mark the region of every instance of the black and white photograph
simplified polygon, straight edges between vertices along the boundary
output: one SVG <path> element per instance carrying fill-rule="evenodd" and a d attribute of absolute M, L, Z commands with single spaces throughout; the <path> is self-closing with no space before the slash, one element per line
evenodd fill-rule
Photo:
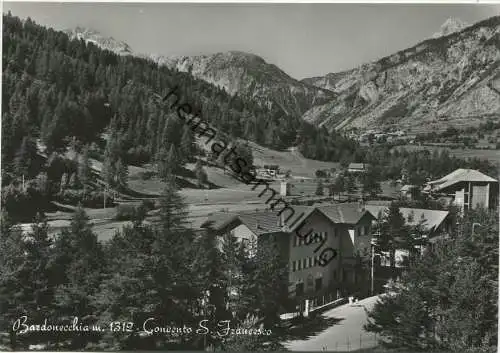
<path fill-rule="evenodd" d="M 50 2 L 2 1 L 0 289 L 0 351 L 144 351 L 277 352 L 442 353 L 495 353 L 498 345 L 500 122 L 500 2 L 329 3 L 269 2 Z"/>

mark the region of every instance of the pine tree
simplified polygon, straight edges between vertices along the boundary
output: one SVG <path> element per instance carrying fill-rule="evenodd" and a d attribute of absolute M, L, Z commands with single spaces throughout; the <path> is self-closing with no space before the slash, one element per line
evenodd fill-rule
<path fill-rule="evenodd" d="M 104 155 L 104 159 L 102 167 L 102 176 L 107 186 L 114 186 L 115 182 L 116 170 L 116 157 L 113 151 L 112 142 L 109 140 Z"/>
<path fill-rule="evenodd" d="M 92 177 L 92 173 L 89 154 L 89 149 L 86 145 L 83 149 L 81 157 L 78 164 L 78 179 L 80 180 L 84 187 L 91 181 Z"/>
<path fill-rule="evenodd" d="M 382 296 L 369 314 L 369 322 L 365 329 L 378 333 L 385 337 L 385 343 L 398 349 L 427 350 L 437 349 L 458 352 L 493 352 L 497 345 L 498 273 L 498 215 L 493 212 L 473 211 L 462 220 L 460 230 L 449 239 L 436 243 L 417 261 L 412 262 L 399 283 L 394 283 L 389 290 L 391 294 Z M 473 223 L 481 223 L 480 232 L 475 238 L 471 229 Z"/>
<path fill-rule="evenodd" d="M 363 193 L 375 197 L 377 194 L 382 192 L 380 181 L 380 174 L 378 169 L 371 165 L 367 169 L 366 173 L 363 175 L 362 179 Z"/>
<path fill-rule="evenodd" d="M 320 180 L 317 182 L 317 186 L 315 194 L 319 196 L 320 196 L 324 195 L 324 186 L 322 180 Z"/>
<path fill-rule="evenodd" d="M 117 185 L 124 186 L 128 185 L 127 184 L 128 174 L 128 170 L 127 166 L 123 162 L 121 158 L 119 158 L 117 162 L 115 167 L 116 173 Z"/>
<path fill-rule="evenodd" d="M 24 175 L 27 179 L 31 176 L 32 172 L 32 165 L 36 156 L 37 151 L 36 144 L 32 141 L 30 137 L 24 137 L 18 150 L 16 153 L 14 163 L 14 168 L 17 175 L 20 176 Z"/>
<path fill-rule="evenodd" d="M 0 341 L 3 346 L 9 346 L 13 350 L 20 348 L 20 344 L 18 335 L 12 328 L 13 322 L 24 314 L 23 309 L 19 304 L 23 302 L 18 299 L 24 297 L 24 288 L 27 284 L 25 279 L 21 276 L 24 270 L 25 257 L 24 252 L 24 241 L 21 230 L 14 224 L 8 214 L 3 210 L 0 215 L 1 219 L 0 226 L 0 331 L 9 333 L 8 340 L 1 336 Z"/>
<path fill-rule="evenodd" d="M 180 144 L 180 153 L 182 157 L 182 161 L 185 163 L 186 162 L 192 161 L 196 152 L 196 148 L 194 140 L 193 132 L 191 130 L 188 126 L 184 126 L 183 132 Z"/>
<path fill-rule="evenodd" d="M 396 203 L 391 203 L 384 216 L 380 231 L 379 244 L 381 250 L 389 252 L 391 268 L 394 270 L 396 265 L 395 260 L 395 252 L 397 248 L 402 247 L 408 237 L 408 229 L 405 220 Z"/>
<path fill-rule="evenodd" d="M 203 168 L 200 160 L 199 159 L 196 163 L 195 168 L 195 172 L 198 183 L 198 187 L 202 187 L 203 186 L 207 183 L 208 179 L 208 178 L 207 174 Z"/>
<path fill-rule="evenodd" d="M 107 250 L 112 256 L 109 278 L 104 281 L 99 295 L 96 300 L 103 312 L 101 322 L 109 322 L 122 320 L 135 322 L 131 333 L 108 333 L 103 340 L 107 347 L 126 349 L 168 348 L 181 347 L 192 347 L 194 337 L 173 337 L 166 335 L 139 336 L 144 321 L 151 317 L 155 318 L 153 325 L 182 327 L 184 323 L 188 326 L 198 325 L 194 318 L 203 289 L 195 259 L 199 254 L 193 245 L 194 236 L 186 224 L 187 211 L 184 203 L 176 188 L 174 179 L 170 176 L 160 199 L 160 220 L 156 228 L 134 221 L 133 227 L 125 227 L 122 232 L 116 234 Z"/>
<path fill-rule="evenodd" d="M 280 319 L 279 314 L 283 309 L 288 296 L 287 289 L 287 267 L 280 255 L 279 247 L 273 238 L 267 239 L 260 239 L 254 256 L 247 257 L 243 267 L 244 284 L 240 298 L 244 312 L 249 313 L 261 319 L 265 329 L 270 329 L 277 330 L 279 327 Z"/>
<path fill-rule="evenodd" d="M 69 324 L 76 315 L 83 324 L 95 324 L 96 318 L 92 316 L 97 310 L 91 299 L 98 291 L 106 267 L 106 263 L 102 248 L 83 208 L 78 207 L 71 221 L 70 227 L 60 234 L 55 243 L 56 264 L 63 275 L 57 288 L 55 297 L 60 319 Z M 84 349 L 89 342 L 99 339 L 98 333 L 83 332 L 79 334 L 73 332 L 65 338 L 71 341 L 69 348 L 76 349 Z"/>
<path fill-rule="evenodd" d="M 346 187 L 345 185 L 346 191 L 350 194 L 354 194 L 357 190 L 356 180 L 354 176 L 355 175 L 353 175 L 349 173 L 347 176 L 346 181 Z"/>
<path fill-rule="evenodd" d="M 171 144 L 167 154 L 165 162 L 166 168 L 168 168 L 168 172 L 164 177 L 169 174 L 173 174 L 177 172 L 179 168 L 179 161 L 175 146 Z"/>
<path fill-rule="evenodd" d="M 48 227 L 46 219 L 43 215 L 38 214 L 33 223 L 31 232 L 27 234 L 25 239 L 17 229 L 6 219 L 2 219 L 2 233 L 1 237 L 2 255 L 4 250 L 8 250 L 9 258 L 1 257 L 2 269 L 0 280 L 1 284 L 0 297 L 2 317 L 8 317 L 17 316 L 13 321 L 25 315 L 35 322 L 42 322 L 46 318 L 54 317 L 54 310 L 53 299 L 55 284 L 55 270 L 51 261 L 52 255 L 51 247 L 52 243 L 48 235 Z M 55 336 L 51 334 L 45 335 L 35 332 L 24 334 L 21 340 L 24 344 L 49 343 Z M 13 348 L 18 345 L 17 333 L 10 331 L 10 344 Z M 13 291 L 6 297 L 2 289 L 8 289 Z M 12 329 L 12 321 L 8 324 Z"/>

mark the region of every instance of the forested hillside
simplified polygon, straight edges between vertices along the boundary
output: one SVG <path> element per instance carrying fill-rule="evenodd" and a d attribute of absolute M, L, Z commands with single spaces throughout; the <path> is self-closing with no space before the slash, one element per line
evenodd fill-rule
<path fill-rule="evenodd" d="M 72 140 L 85 144 L 98 141 L 98 137 L 112 121 L 122 145 L 123 158 L 147 160 L 172 143 L 179 148 L 182 127 L 168 108 L 158 106 L 152 99 L 154 92 L 163 95 L 177 85 L 182 98 L 201 111 L 201 116 L 216 128 L 235 137 L 244 137 L 266 146 L 279 149 L 294 145 L 299 138 L 308 157 L 322 159 L 341 156 L 329 155 L 305 145 L 305 141 L 321 141 L 326 150 L 333 150 L 336 145 L 347 141 L 336 135 L 327 137 L 327 132 L 309 128 L 296 117 L 287 116 L 280 110 L 270 110 L 251 101 L 228 95 L 225 91 L 185 73 L 172 71 L 149 60 L 128 56 L 120 56 L 81 40 L 70 40 L 66 34 L 39 26 L 29 19 L 23 22 L 18 18 L 9 14 L 4 16 L 3 41 L 3 103 L 2 118 L 4 131 L 2 157 L 6 164 L 13 160 L 25 136 L 29 136 L 30 140 L 40 137 L 47 146 L 49 152 L 63 148 Z"/>

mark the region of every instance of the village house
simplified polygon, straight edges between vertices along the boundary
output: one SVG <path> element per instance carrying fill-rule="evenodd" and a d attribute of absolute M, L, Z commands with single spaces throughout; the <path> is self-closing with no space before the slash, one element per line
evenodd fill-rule
<path fill-rule="evenodd" d="M 468 169 L 458 169 L 440 179 L 426 183 L 427 184 L 423 191 L 437 197 L 442 196 L 450 198 L 451 203 L 460 207 L 462 211 L 482 207 L 489 209 L 495 209 L 498 204 L 498 181 L 476 170 Z"/>
<path fill-rule="evenodd" d="M 259 241 L 272 236 L 277 242 L 282 255 L 287 260 L 289 272 L 288 279 L 289 295 L 298 299 L 313 298 L 326 293 L 343 293 L 352 292 L 357 285 L 363 284 L 369 286 L 369 274 L 357 271 L 359 259 L 358 254 L 367 259 L 370 253 L 371 227 L 374 217 L 360 203 L 347 203 L 321 206 L 294 206 L 295 215 L 285 225 L 284 214 L 280 216 L 277 211 L 266 210 L 234 213 L 216 214 L 209 217 L 202 227 L 222 236 L 230 231 L 240 242 L 247 243 L 256 242 L 258 247 Z M 297 230 L 302 234 L 307 234 L 311 230 L 312 243 L 308 244 L 295 234 Z M 321 257 L 327 260 L 330 255 L 333 259 L 324 266 L 321 266 Z M 337 255 L 332 257 L 332 252 L 324 249 L 334 249 Z"/>
<path fill-rule="evenodd" d="M 348 172 L 351 173 L 364 173 L 367 171 L 368 165 L 369 164 L 361 163 L 350 163 L 348 167 Z"/>

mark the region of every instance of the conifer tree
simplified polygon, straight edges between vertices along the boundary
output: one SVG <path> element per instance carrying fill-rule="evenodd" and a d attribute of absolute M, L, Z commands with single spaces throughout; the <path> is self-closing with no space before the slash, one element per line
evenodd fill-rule
<path fill-rule="evenodd" d="M 0 330 L 9 334 L 9 338 L 2 336 L 0 340 L 3 346 L 8 346 L 13 350 L 20 348 L 21 345 L 19 341 L 20 338 L 12 328 L 13 322 L 24 314 L 23 309 L 20 305 L 22 303 L 18 298 L 24 297 L 24 288 L 27 284 L 25 279 L 20 275 L 23 273 L 25 260 L 24 249 L 24 240 L 21 231 L 13 222 L 6 212 L 3 209 L 0 215 L 1 219 L 0 226 Z"/>
<path fill-rule="evenodd" d="M 168 173 L 166 174 L 173 174 L 177 172 L 179 168 L 179 163 L 180 163 L 176 150 L 175 145 L 171 144 L 167 154 L 165 164 L 166 164 L 166 168 L 168 168 Z"/>
<path fill-rule="evenodd" d="M 316 191 L 316 195 L 320 196 L 324 195 L 324 186 L 322 180 L 319 180 L 317 183 Z"/>
<path fill-rule="evenodd" d="M 53 303 L 55 284 L 55 270 L 52 263 L 51 247 L 52 243 L 48 235 L 48 227 L 46 219 L 43 215 L 38 214 L 33 223 L 31 232 L 28 233 L 24 239 L 19 230 L 14 227 L 10 221 L 2 216 L 1 248 L 2 254 L 0 258 L 2 271 L 0 278 L 0 297 L 2 317 L 14 319 L 8 323 L 10 329 L 5 330 L 10 333 L 10 344 L 13 349 L 18 345 L 19 339 L 16 333 L 11 331 L 13 321 L 25 315 L 35 322 L 43 322 L 44 318 L 54 317 L 54 307 Z M 49 344 L 55 335 L 45 335 L 39 332 L 31 332 L 23 335 L 21 339 L 23 344 Z M 4 290 L 13 291 L 7 294 Z M 8 254 L 8 258 L 3 257 Z"/>
<path fill-rule="evenodd" d="M 195 172 L 198 183 L 199 188 L 200 187 L 204 186 L 207 182 L 208 181 L 208 177 L 207 174 L 203 168 L 200 160 L 199 159 L 196 163 L 195 168 Z"/>
<path fill-rule="evenodd" d="M 128 170 L 127 165 L 123 162 L 121 158 L 119 158 L 117 162 L 115 167 L 116 173 L 117 185 L 124 186 L 128 185 L 127 184 L 128 174 Z"/>
<path fill-rule="evenodd" d="M 357 190 L 356 180 L 354 176 L 350 173 L 348 173 L 346 178 L 346 182 L 345 186 L 346 190 L 349 194 L 352 194 L 356 192 Z"/>
<path fill-rule="evenodd" d="M 194 139 L 193 133 L 189 127 L 184 125 L 183 132 L 180 144 L 180 153 L 182 157 L 182 161 L 185 163 L 193 160 L 196 152 L 196 147 Z"/>
<path fill-rule="evenodd" d="M 80 180 L 84 187 L 90 182 L 92 177 L 92 173 L 89 154 L 89 149 L 87 145 L 83 149 L 81 157 L 78 164 L 78 179 Z"/>
<path fill-rule="evenodd" d="M 32 170 L 32 165 L 36 156 L 36 145 L 31 139 L 31 138 L 26 136 L 22 140 L 21 144 L 15 156 L 14 163 L 15 170 L 16 174 L 20 176 L 23 175 L 27 178 L 31 176 Z"/>
<path fill-rule="evenodd" d="M 62 275 L 55 296 L 59 318 L 68 324 L 77 316 L 83 324 L 92 324 L 97 320 L 92 315 L 97 311 L 92 298 L 98 291 L 106 267 L 106 263 L 102 248 L 83 208 L 78 207 L 73 216 L 69 229 L 65 229 L 58 237 L 55 243 L 55 255 L 57 267 Z M 84 349 L 89 342 L 99 339 L 98 333 L 81 332 L 83 333 L 72 333 L 66 337 L 71 342 L 68 348 L 77 349 Z"/>

